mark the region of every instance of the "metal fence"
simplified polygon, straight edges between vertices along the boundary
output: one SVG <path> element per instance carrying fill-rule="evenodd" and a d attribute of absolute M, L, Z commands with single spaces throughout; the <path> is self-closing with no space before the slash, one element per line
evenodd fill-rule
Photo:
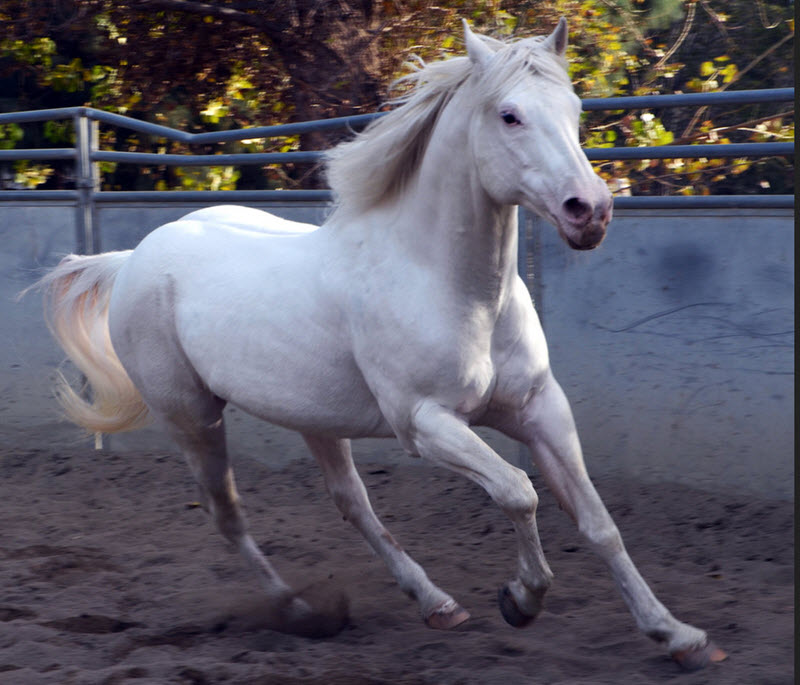
<path fill-rule="evenodd" d="M 272 138 L 342 128 L 356 129 L 383 115 L 378 113 L 280 125 L 194 134 L 112 113 L 87 107 L 72 107 L 0 114 L 0 124 L 50 121 L 72 119 L 75 131 L 75 147 L 64 148 L 0 150 L 0 162 L 19 160 L 39 161 L 72 160 L 75 165 L 75 190 L 0 190 L 0 201 L 39 200 L 67 200 L 75 203 L 78 229 L 77 250 L 87 253 L 96 251 L 97 243 L 94 226 L 96 204 L 124 201 L 149 202 L 169 202 L 328 201 L 332 199 L 329 190 L 170 191 L 101 191 L 97 163 L 102 162 L 182 166 L 253 165 L 321 162 L 324 151 L 305 151 L 274 153 L 248 153 L 203 155 L 146 153 L 100 150 L 98 130 L 101 123 L 192 145 L 222 143 L 255 138 Z M 620 147 L 585 149 L 586 157 L 593 161 L 673 158 L 794 156 L 794 142 L 674 145 L 652 147 Z M 794 100 L 794 88 L 743 91 L 586 99 L 582 101 L 583 110 L 614 110 L 785 102 Z M 728 207 L 771 208 L 794 207 L 793 195 L 740 195 L 736 196 L 628 196 L 615 198 L 615 206 L 621 208 L 724 208 Z"/>
<path fill-rule="evenodd" d="M 567 250 L 552 227 L 522 211 L 520 219 L 520 272 L 530 288 L 547 335 L 551 363 L 568 394 L 594 474 L 619 473 L 656 482 L 675 481 L 712 490 L 725 486 L 770 497 L 794 497 L 794 267 L 792 195 L 691 197 L 617 197 L 613 231 L 601 250 L 583 254 Z M 112 192 L 99 190 L 98 161 L 185 165 L 319 161 L 322 152 L 232 155 L 146 155 L 98 149 L 98 126 L 115 126 L 195 144 L 287 135 L 309 130 L 362 126 L 376 115 L 195 135 L 89 108 L 0 114 L 0 123 L 72 119 L 78 144 L 62 150 L 0 150 L 0 162 L 18 159 L 63 159 L 75 164 L 75 189 L 59 191 L 0 191 L 0 385 L 9 401 L 0 402 L 0 437 L 6 445 L 50 449 L 59 442 L 83 443 L 78 431 L 56 419 L 51 394 L 51 376 L 63 357 L 43 328 L 40 303 L 34 297 L 17 304 L 15 295 L 68 252 L 130 249 L 154 228 L 203 205 L 237 201 L 259 206 L 291 219 L 318 224 L 326 213 L 329 191 Z M 301 438 L 228 407 L 229 448 L 233 456 L 258 455 L 272 442 L 268 462 L 276 466 L 307 455 Z M 583 101 L 584 109 L 627 109 L 790 101 L 793 89 Z M 590 158 L 794 155 L 793 143 L 585 150 Z M 140 454 L 143 449 L 169 450 L 167 441 L 156 429 L 114 438 L 114 449 Z M 379 441 L 359 441 L 354 448 L 361 458 L 399 460 L 398 448 Z M 513 458 L 517 444 L 491 435 L 486 438 L 497 452 Z"/>

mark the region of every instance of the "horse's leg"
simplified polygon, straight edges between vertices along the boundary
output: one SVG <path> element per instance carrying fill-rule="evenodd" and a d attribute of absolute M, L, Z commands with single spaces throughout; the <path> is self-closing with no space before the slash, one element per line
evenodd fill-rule
<path fill-rule="evenodd" d="M 414 450 L 422 457 L 462 474 L 482 486 L 512 522 L 515 528 L 518 542 L 518 576 L 499 591 L 500 608 L 505 618 L 514 625 L 521 626 L 533 620 L 541 609 L 544 595 L 551 582 L 553 575 L 545 559 L 540 542 L 535 517 L 539 499 L 526 472 L 507 463 L 477 436 L 462 419 L 435 403 L 426 402 L 417 411 L 412 420 L 411 433 Z"/>
<path fill-rule="evenodd" d="M 492 423 L 509 435 L 527 444 L 540 471 L 564 510 L 574 519 L 580 532 L 594 550 L 608 565 L 614 580 L 641 630 L 652 639 L 664 644 L 676 660 L 688 669 L 700 668 L 710 661 L 721 661 L 726 655 L 709 642 L 705 632 L 675 619 L 657 599 L 641 576 L 627 553 L 618 530 L 587 474 L 571 410 L 562 390 L 551 374 L 541 391 L 532 397 L 519 415 L 505 417 Z"/>
<path fill-rule="evenodd" d="M 311 616 L 311 609 L 305 601 L 297 597 L 289 585 L 283 580 L 246 530 L 246 523 L 226 449 L 223 410 L 225 402 L 213 396 L 197 394 L 191 403 L 187 403 L 179 410 L 173 405 L 167 415 L 161 415 L 171 436 L 179 446 L 200 488 L 201 497 L 218 529 L 257 573 L 270 603 L 283 622 L 283 628 L 290 632 L 303 631 Z"/>
<path fill-rule="evenodd" d="M 304 439 L 322 468 L 328 492 L 343 515 L 364 537 L 379 556 L 383 559 L 403 591 L 413 599 L 418 601 L 423 618 L 430 627 L 444 629 L 455 627 L 469 618 L 469 614 L 450 597 L 430 581 L 422 567 L 410 558 L 376 516 L 369 501 L 366 489 L 354 465 L 349 440 L 338 440 L 304 434 Z"/>

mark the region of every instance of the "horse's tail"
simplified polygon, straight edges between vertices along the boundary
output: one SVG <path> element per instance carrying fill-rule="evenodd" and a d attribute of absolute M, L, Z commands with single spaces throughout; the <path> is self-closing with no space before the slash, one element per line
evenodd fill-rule
<path fill-rule="evenodd" d="M 149 422 L 148 409 L 143 399 L 123 367 L 111 343 L 108 320 L 111 290 L 118 273 L 132 251 L 121 251 L 89 256 L 68 255 L 33 287 L 44 291 L 45 319 L 52 333 L 75 366 L 82 372 L 86 379 L 84 387 L 76 390 L 60 371 L 56 383 L 56 395 L 67 417 L 75 423 L 93 433 L 113 433 L 140 428 Z M 85 398 L 87 386 L 91 391 L 89 400 Z"/>

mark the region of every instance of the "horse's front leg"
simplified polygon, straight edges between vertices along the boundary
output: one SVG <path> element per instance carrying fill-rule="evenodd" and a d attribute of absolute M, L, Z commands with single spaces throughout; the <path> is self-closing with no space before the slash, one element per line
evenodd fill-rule
<path fill-rule="evenodd" d="M 665 645 L 674 658 L 686 668 L 693 669 L 725 658 L 725 654 L 709 642 L 705 632 L 676 620 L 654 595 L 628 555 L 617 527 L 588 477 L 571 410 L 562 389 L 550 373 L 542 388 L 527 403 L 521 411 L 494 416 L 492 423 L 502 431 L 528 445 L 537 466 L 562 507 L 576 523 L 579 531 L 593 549 L 607 563 L 615 582 L 641 630 L 648 636 Z"/>
<path fill-rule="evenodd" d="M 516 626 L 526 625 L 536 617 L 542 608 L 543 597 L 552 580 L 553 575 L 544 557 L 536 525 L 536 513 L 538 497 L 526 473 L 506 462 L 478 437 L 463 420 L 434 402 L 424 402 L 412 419 L 412 436 L 413 448 L 421 457 L 460 473 L 482 486 L 513 523 L 518 540 L 519 558 L 518 576 L 499 591 L 500 608 L 507 621 Z"/>
<path fill-rule="evenodd" d="M 431 582 L 422 568 L 401 547 L 376 516 L 369 501 L 366 489 L 353 463 L 350 441 L 309 435 L 304 435 L 304 439 L 323 470 L 327 490 L 346 520 L 350 521 L 361 533 L 374 550 L 382 557 L 403 591 L 418 602 L 426 624 L 432 628 L 447 629 L 453 628 L 469 618 L 469 614 L 450 597 Z"/>

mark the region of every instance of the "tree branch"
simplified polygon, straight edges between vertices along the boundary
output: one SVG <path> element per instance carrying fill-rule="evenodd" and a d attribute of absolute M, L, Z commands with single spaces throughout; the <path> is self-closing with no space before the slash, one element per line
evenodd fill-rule
<path fill-rule="evenodd" d="M 135 9 L 144 9 L 153 8 L 168 11 L 174 11 L 213 17 L 253 27 L 262 31 L 272 39 L 275 34 L 280 35 L 284 27 L 261 16 L 230 7 L 192 0 L 141 0 L 131 7 Z"/>
<path fill-rule="evenodd" d="M 794 31 L 783 37 L 782 39 L 760 54 L 743 69 L 735 74 L 728 83 L 723 84 L 716 92 L 720 92 L 724 91 L 730 86 L 737 82 L 740 78 L 754 67 L 765 58 L 789 40 L 794 38 Z M 707 110 L 709 106 L 707 105 L 698 109 L 690 122 L 682 133 L 681 138 L 689 136 L 697 123 Z"/>
<path fill-rule="evenodd" d="M 695 17 L 697 2 L 691 2 L 688 6 L 686 17 L 681 31 L 675 42 L 652 68 L 655 71 L 659 70 L 684 42 L 689 33 Z"/>
<path fill-rule="evenodd" d="M 748 127 L 794 115 L 794 108 L 780 113 L 749 120 L 738 124 L 722 127 L 714 128 L 707 132 L 695 134 L 685 137 L 677 138 L 672 141 L 671 145 L 687 144 L 699 140 L 706 138 L 713 134 L 717 134 L 740 130 L 749 130 Z"/>

